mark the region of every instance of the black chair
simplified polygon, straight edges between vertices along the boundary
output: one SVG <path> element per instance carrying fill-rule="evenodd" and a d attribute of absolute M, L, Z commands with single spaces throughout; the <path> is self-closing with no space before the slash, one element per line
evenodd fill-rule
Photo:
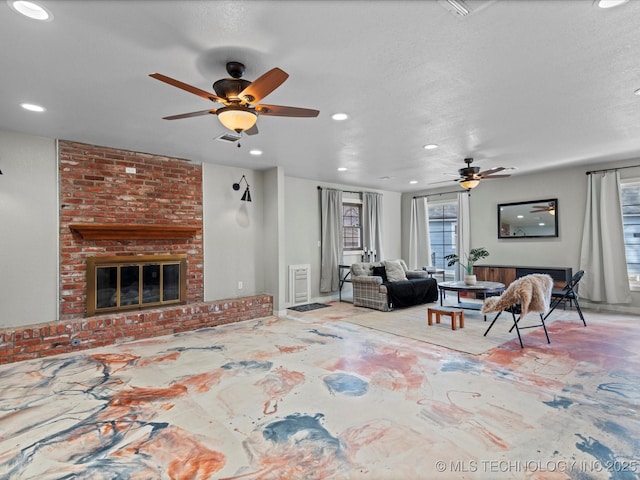
<path fill-rule="evenodd" d="M 510 333 L 515 328 L 521 348 L 524 348 L 520 330 L 530 328 L 543 327 L 547 342 L 551 343 L 546 326 L 544 312 L 548 311 L 552 288 L 552 280 L 550 276 L 546 275 L 533 274 L 514 280 L 501 296 L 490 304 L 486 301 L 483 305 L 482 313 L 488 313 L 494 311 L 498 312 L 484 334 L 486 336 L 503 312 L 507 312 L 512 315 L 513 323 L 509 331 Z M 540 316 L 540 324 L 529 325 L 523 326 L 519 324 L 524 312 L 525 316 L 529 312 L 537 312 Z M 533 283 L 539 287 L 533 288 L 531 297 L 522 297 L 520 287 L 524 282 Z M 523 300 L 527 301 L 527 305 L 523 305 Z"/>
<path fill-rule="evenodd" d="M 579 316 L 585 326 L 587 326 L 585 319 L 579 304 L 579 297 L 576 289 L 584 274 L 584 270 L 581 270 L 576 273 L 562 290 L 552 290 L 552 301 L 548 313 L 544 316 L 545 320 L 555 309 L 560 303 L 566 304 L 569 300 L 570 305 L 575 304 Z"/>
<path fill-rule="evenodd" d="M 540 314 L 541 324 L 530 325 L 524 326 L 519 326 L 519 322 L 521 317 L 521 306 L 518 304 L 514 304 L 503 311 L 511 313 L 514 322 L 512 326 L 509 331 L 510 332 L 515 328 L 521 348 L 524 348 L 520 330 L 529 328 L 533 328 L 542 326 L 544 330 L 546 338 L 548 343 L 550 343 L 550 339 L 548 333 L 545 322 L 544 323 L 545 318 L 541 312 Z M 483 336 L 487 335 L 495 323 L 500 316 L 502 312 L 498 312 L 494 319 L 485 332 Z"/>

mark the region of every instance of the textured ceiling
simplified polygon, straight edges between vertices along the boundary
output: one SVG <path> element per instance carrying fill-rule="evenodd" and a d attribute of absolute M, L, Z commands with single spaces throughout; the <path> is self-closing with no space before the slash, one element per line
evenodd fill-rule
<path fill-rule="evenodd" d="M 473 14 L 459 18 L 437 1 L 183 1 L 74 1 L 51 0 L 40 2 L 55 15 L 51 22 L 37 22 L 18 15 L 4 2 L 0 2 L 0 65 L 0 129 L 246 168 L 265 169 L 280 165 L 289 176 L 395 191 L 416 191 L 450 178 L 470 155 L 482 169 L 498 166 L 513 167 L 512 175 L 572 165 L 640 157 L 640 97 L 632 93 L 640 87 L 640 66 L 636 50 L 640 44 L 640 1 L 605 10 L 594 7 L 592 0 L 519 0 L 467 1 Z M 156 71 L 211 92 L 213 81 L 227 76 L 224 65 L 231 60 L 246 63 L 245 79 L 253 80 L 276 65 L 290 74 L 289 79 L 265 99 L 266 103 L 320 109 L 318 118 L 261 117 L 258 121 L 259 135 L 243 137 L 240 148 L 214 139 L 226 131 L 213 115 L 170 121 L 161 117 L 221 106 L 148 77 Z M 48 110 L 37 115 L 20 109 L 20 102 L 39 103 Z M 351 119 L 337 123 L 330 118 L 334 112 L 347 112 Z M 441 148 L 425 151 L 422 146 L 436 142 Z M 265 153 L 257 158 L 248 152 L 257 147 Z"/>

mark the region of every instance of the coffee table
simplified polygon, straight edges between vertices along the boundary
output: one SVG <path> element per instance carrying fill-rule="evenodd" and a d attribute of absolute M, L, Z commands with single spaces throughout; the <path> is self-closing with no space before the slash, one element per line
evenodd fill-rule
<path fill-rule="evenodd" d="M 440 298 L 440 304 L 442 307 L 444 297 L 446 291 L 455 291 L 458 295 L 458 303 L 452 307 L 478 311 L 482 310 L 482 303 L 464 302 L 460 301 L 460 292 L 475 293 L 477 299 L 479 295 L 483 300 L 490 296 L 501 294 L 505 289 L 505 285 L 498 282 L 479 281 L 472 285 L 468 285 L 463 281 L 450 281 L 438 283 Z"/>

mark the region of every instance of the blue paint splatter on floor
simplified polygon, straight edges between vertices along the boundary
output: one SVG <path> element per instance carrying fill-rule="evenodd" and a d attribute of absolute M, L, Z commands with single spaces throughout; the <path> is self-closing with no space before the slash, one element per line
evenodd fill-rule
<path fill-rule="evenodd" d="M 308 331 L 319 336 L 334 338 L 338 339 L 342 339 L 344 338 L 340 336 L 335 334 L 322 333 L 316 329 L 312 329 Z"/>
<path fill-rule="evenodd" d="M 630 399 L 640 399 L 640 387 L 631 384 L 619 383 L 611 382 L 613 383 L 606 383 L 598 385 L 598 390 L 607 391 L 621 396 Z"/>
<path fill-rule="evenodd" d="M 329 434 L 329 432 L 320 424 L 320 420 L 325 416 L 318 412 L 315 416 L 296 414 L 288 415 L 282 420 L 270 423 L 264 428 L 263 433 L 264 438 L 275 443 L 286 443 L 294 437 L 295 441 L 306 440 L 320 441 L 320 442 L 337 447 L 339 446 L 339 440 Z"/>
<path fill-rule="evenodd" d="M 441 372 L 452 372 L 475 373 L 479 373 L 479 368 L 477 362 L 470 359 L 469 360 L 458 359 L 454 360 L 449 360 L 444 362 L 441 368 Z"/>
<path fill-rule="evenodd" d="M 223 365 L 222 364 L 221 368 L 227 370 L 233 370 L 233 369 L 249 371 L 269 371 L 272 367 L 272 362 L 260 362 L 252 360 L 248 361 L 231 362 Z"/>
<path fill-rule="evenodd" d="M 324 377 L 324 382 L 332 394 L 340 393 L 347 396 L 361 396 L 367 393 L 369 383 L 355 376 L 341 373 L 336 373 Z"/>
<path fill-rule="evenodd" d="M 608 473 L 610 479 L 617 480 L 632 480 L 637 479 L 636 473 L 637 463 L 632 463 L 618 458 L 611 449 L 592 437 L 586 438 L 580 434 L 576 434 L 583 442 L 576 443 L 576 447 L 580 450 L 592 456 L 598 461 L 604 472 Z M 636 467 L 636 468 L 624 468 L 626 467 Z"/>
<path fill-rule="evenodd" d="M 544 401 L 543 403 L 553 408 L 562 408 L 566 409 L 574 403 L 573 401 L 567 398 L 563 397 L 559 397 L 559 398 L 554 396 L 554 400 L 550 401 Z"/>

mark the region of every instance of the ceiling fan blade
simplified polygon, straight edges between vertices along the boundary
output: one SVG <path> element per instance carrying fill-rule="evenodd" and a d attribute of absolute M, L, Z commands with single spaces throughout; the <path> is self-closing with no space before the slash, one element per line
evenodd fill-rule
<path fill-rule="evenodd" d="M 261 104 L 256 106 L 255 109 L 260 115 L 273 116 L 300 117 L 317 117 L 319 113 L 318 110 L 294 107 Z"/>
<path fill-rule="evenodd" d="M 207 92 L 198 88 L 172 78 L 159 73 L 155 73 L 148 75 L 151 77 L 176 87 L 184 90 L 188 92 L 212 101 L 224 103 L 225 100 L 217 96 L 212 93 Z"/>
<path fill-rule="evenodd" d="M 431 182 L 429 183 L 430 185 L 437 184 L 445 183 L 449 183 L 453 181 L 453 182 L 457 182 L 461 179 L 456 179 L 454 180 L 447 180 L 435 182 Z"/>
<path fill-rule="evenodd" d="M 496 167 L 478 173 L 478 175 L 484 176 L 494 174 L 492 173 L 497 173 L 501 171 L 505 170 L 505 167 Z"/>
<path fill-rule="evenodd" d="M 245 134 L 250 135 L 254 135 L 259 133 L 257 126 L 257 124 L 255 124 L 249 129 L 244 131 Z"/>
<path fill-rule="evenodd" d="M 193 117 L 200 116 L 208 114 L 215 114 L 217 110 L 215 109 L 208 109 L 210 110 L 205 110 L 201 111 L 193 112 L 182 114 L 174 115 L 166 117 L 163 117 L 163 119 L 168 120 L 173 120 Z"/>
<path fill-rule="evenodd" d="M 510 177 L 512 175 L 506 174 L 502 175 L 496 175 L 482 176 L 481 179 L 483 180 L 487 179 L 504 178 Z"/>
<path fill-rule="evenodd" d="M 250 104 L 256 103 L 269 94 L 282 84 L 289 76 L 286 72 L 276 67 L 267 72 L 254 81 L 239 94 L 238 97 Z"/>

